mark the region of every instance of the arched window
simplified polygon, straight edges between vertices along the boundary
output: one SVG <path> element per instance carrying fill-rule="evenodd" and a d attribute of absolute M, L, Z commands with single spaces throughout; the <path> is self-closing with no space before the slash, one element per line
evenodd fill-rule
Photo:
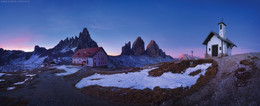
<path fill-rule="evenodd" d="M 222 25 L 220 25 L 220 29 L 222 29 Z"/>

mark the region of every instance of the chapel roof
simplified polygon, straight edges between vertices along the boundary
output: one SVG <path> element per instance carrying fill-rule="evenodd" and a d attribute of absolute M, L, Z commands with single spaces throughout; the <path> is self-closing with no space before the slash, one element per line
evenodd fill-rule
<path fill-rule="evenodd" d="M 221 40 L 236 47 L 237 47 L 232 41 L 227 38 L 225 38 L 221 37 L 218 33 L 211 31 L 205 40 L 204 39 L 203 45 L 206 45 L 214 35 L 216 36 Z"/>

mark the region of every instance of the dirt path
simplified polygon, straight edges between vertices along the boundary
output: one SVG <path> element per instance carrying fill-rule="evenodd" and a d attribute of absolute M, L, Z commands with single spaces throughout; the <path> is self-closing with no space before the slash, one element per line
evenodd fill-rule
<path fill-rule="evenodd" d="M 74 105 L 78 106 L 85 105 L 115 105 L 102 100 L 96 99 L 98 98 L 91 97 L 82 93 L 72 85 L 81 79 L 79 78 L 81 77 L 71 77 L 67 78 L 63 77 L 58 77 L 53 74 L 49 71 L 42 72 L 38 77 L 34 78 L 31 82 L 27 82 L 24 86 L 25 87 L 16 90 L 8 91 L 4 91 L 0 92 L 0 96 L 3 100 L 0 100 L 0 104 L 1 106 L 6 105 L 6 104 L 7 100 L 2 98 L 16 98 L 14 99 L 9 99 L 10 102 L 17 102 L 26 101 L 28 102 L 24 104 L 31 105 L 47 106 L 60 105 Z"/>

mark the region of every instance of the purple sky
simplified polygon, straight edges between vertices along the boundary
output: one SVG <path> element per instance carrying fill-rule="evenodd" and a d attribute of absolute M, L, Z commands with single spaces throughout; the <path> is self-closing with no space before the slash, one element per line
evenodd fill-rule
<path fill-rule="evenodd" d="M 81 32 L 84 27 L 88 28 L 92 38 L 111 55 L 117 55 L 121 53 L 121 48 L 126 42 L 131 41 L 131 44 L 140 35 L 145 42 L 146 47 L 151 40 L 155 40 L 159 46 L 168 54 L 176 58 L 183 53 L 190 53 L 193 49 L 195 56 L 204 56 L 205 51 L 205 47 L 202 43 L 210 31 L 218 32 L 218 24 L 222 17 L 227 25 L 226 33 L 229 39 L 235 43 L 238 47 L 233 49 L 233 54 L 252 52 L 260 52 L 259 36 L 258 31 L 260 27 L 260 2 L 256 0 L 208 0 L 149 0 L 101 0 L 79 0 L 75 1 L 71 0 L 48 0 L 28 0 L 28 2 L 4 2 L 0 2 L 0 48 L 11 50 L 19 50 L 32 51 L 35 45 L 51 48 L 55 46 L 60 40 L 77 35 Z"/>

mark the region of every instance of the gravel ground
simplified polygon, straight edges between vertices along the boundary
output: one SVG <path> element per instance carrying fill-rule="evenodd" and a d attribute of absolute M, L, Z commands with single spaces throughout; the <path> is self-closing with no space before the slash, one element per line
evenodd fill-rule
<path fill-rule="evenodd" d="M 82 105 L 86 106 L 86 105 L 90 106 L 103 105 L 116 105 L 87 95 L 80 92 L 80 90 L 76 89 L 74 86 L 75 83 L 81 79 L 81 77 L 62 77 L 58 77 L 50 71 L 44 70 L 45 71 L 38 75 L 32 81 L 28 82 L 25 83 L 22 88 L 14 89 L 16 90 L 6 91 L 0 91 L 0 106 L 11 105 L 27 105 L 32 106 L 30 105 L 47 106 L 52 106 L 59 105 L 63 106 L 72 105 L 80 106 Z M 83 71 L 77 73 L 77 76 L 79 76 L 87 72 L 87 70 L 81 70 Z"/>

